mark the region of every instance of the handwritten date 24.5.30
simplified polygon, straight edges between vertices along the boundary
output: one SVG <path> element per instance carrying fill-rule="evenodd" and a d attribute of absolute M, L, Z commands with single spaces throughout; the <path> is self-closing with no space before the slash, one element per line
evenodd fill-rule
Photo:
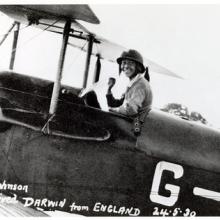
<path fill-rule="evenodd" d="M 159 209 L 158 207 L 154 207 L 153 216 L 182 216 L 186 217 L 189 216 L 191 217 L 196 216 L 196 212 L 195 211 L 191 211 L 189 208 L 183 209 L 179 208 L 171 209 L 165 209 L 163 208 Z"/>

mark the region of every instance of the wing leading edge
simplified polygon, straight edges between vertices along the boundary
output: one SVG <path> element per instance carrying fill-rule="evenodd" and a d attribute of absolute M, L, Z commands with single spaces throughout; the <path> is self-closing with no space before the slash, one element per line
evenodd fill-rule
<path fill-rule="evenodd" d="M 76 4 L 72 5 L 0 5 L 0 10 L 5 13 L 8 14 L 13 17 L 13 15 L 22 17 L 26 19 L 38 18 L 41 19 L 69 19 L 72 21 L 76 20 L 75 19 L 84 21 L 95 24 L 99 24 L 100 22 L 99 20 L 94 13 L 90 8 L 88 5 Z"/>

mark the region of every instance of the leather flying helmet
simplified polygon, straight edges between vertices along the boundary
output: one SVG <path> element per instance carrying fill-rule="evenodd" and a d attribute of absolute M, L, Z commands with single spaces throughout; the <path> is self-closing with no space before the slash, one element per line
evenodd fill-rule
<path fill-rule="evenodd" d="M 142 73 L 145 71 L 145 68 L 143 64 L 143 58 L 141 54 L 138 51 L 131 49 L 127 51 L 124 51 L 119 58 L 117 58 L 117 62 L 120 66 L 122 60 L 124 59 L 128 59 L 134 61 L 138 64 L 139 68 L 139 72 Z"/>

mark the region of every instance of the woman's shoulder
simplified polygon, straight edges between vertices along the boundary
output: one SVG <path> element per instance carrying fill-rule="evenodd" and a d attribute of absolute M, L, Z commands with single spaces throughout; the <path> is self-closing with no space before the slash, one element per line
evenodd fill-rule
<path fill-rule="evenodd" d="M 140 78 L 136 84 L 136 87 L 142 87 L 147 88 L 151 88 L 149 83 L 144 77 L 140 77 Z"/>

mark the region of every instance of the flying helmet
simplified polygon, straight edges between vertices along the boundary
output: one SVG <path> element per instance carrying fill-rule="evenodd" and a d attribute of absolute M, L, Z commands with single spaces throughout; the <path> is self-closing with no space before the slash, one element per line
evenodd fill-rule
<path fill-rule="evenodd" d="M 119 58 L 117 58 L 117 62 L 120 66 L 122 60 L 124 59 L 128 59 L 134 61 L 138 64 L 139 68 L 139 72 L 142 73 L 144 73 L 145 69 L 144 65 L 143 64 L 143 58 L 141 54 L 138 51 L 131 49 L 127 51 L 124 51 Z"/>

